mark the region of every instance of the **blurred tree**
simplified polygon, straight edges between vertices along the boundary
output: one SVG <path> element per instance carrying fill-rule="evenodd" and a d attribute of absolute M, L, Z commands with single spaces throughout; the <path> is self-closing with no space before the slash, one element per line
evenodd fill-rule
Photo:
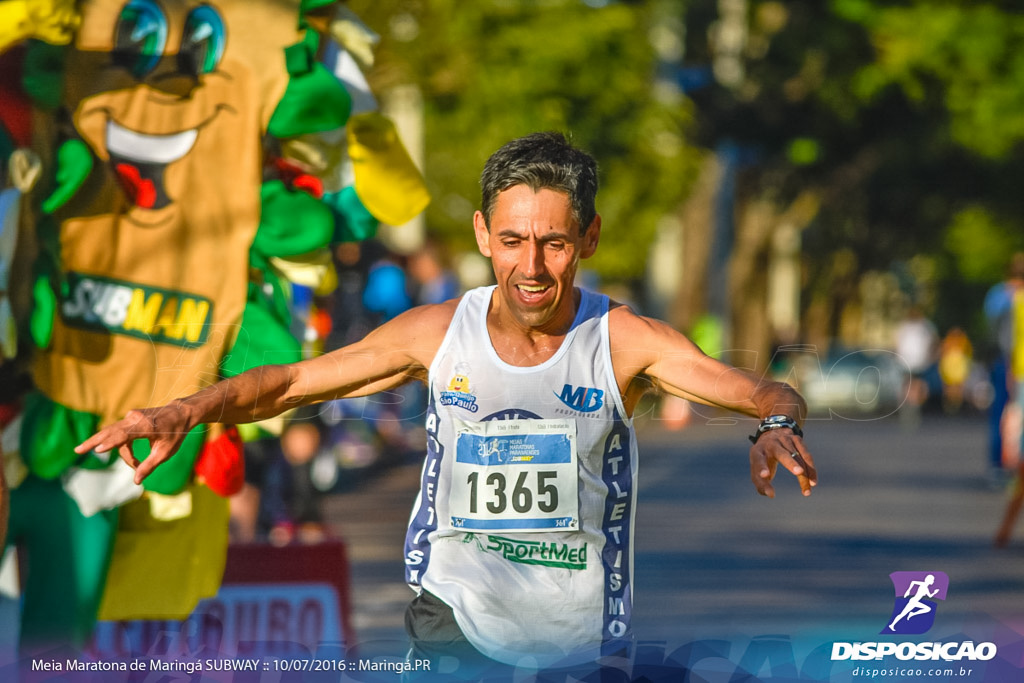
<path fill-rule="evenodd" d="M 935 237 L 933 248 L 943 266 L 937 318 L 943 327 L 968 326 L 979 332 L 983 328 L 978 303 L 986 287 L 1002 277 L 1011 252 L 1024 248 L 1024 200 L 1016 186 L 1024 167 L 1024 42 L 1024 17 L 1018 3 L 995 0 L 976 2 L 947 0 L 943 2 L 869 3 L 862 0 L 834 0 L 837 13 L 865 27 L 875 48 L 876 61 L 860 67 L 851 85 L 860 100 L 872 106 L 882 93 L 895 89 L 905 98 L 916 119 L 924 119 L 931 109 L 942 114 L 930 117 L 943 144 L 936 146 L 936 168 L 947 182 L 938 185 L 941 196 L 930 198 Z"/>
<path fill-rule="evenodd" d="M 508 139 L 537 130 L 561 130 L 599 159 L 602 188 L 597 203 L 606 227 L 598 255 L 588 264 L 607 279 L 628 280 L 642 276 L 658 219 L 679 205 L 695 177 L 696 165 L 687 143 L 692 111 L 675 87 L 655 87 L 659 58 L 649 36 L 668 10 L 678 18 L 682 4 L 677 0 L 645 3 L 632 7 L 614 3 L 584 3 L 579 0 L 491 0 L 469 3 L 446 0 L 401 0 L 386 3 L 352 0 L 348 5 L 383 36 L 373 77 L 375 89 L 385 93 L 389 85 L 413 83 L 423 92 L 426 140 L 425 169 L 433 200 L 427 212 L 428 230 L 458 248 L 474 249 L 470 217 L 479 204 L 478 175 L 486 158 Z"/>
<path fill-rule="evenodd" d="M 738 175 L 734 218 L 736 241 L 732 262 L 733 317 L 751 334 L 736 329 L 742 348 L 766 350 L 764 315 L 765 271 L 773 235 L 786 223 L 804 229 L 804 338 L 820 344 L 840 335 L 849 310 L 859 306 L 859 276 L 870 270 L 888 270 L 920 253 L 932 254 L 942 281 L 936 314 L 947 325 L 969 325 L 985 280 L 997 280 L 1009 246 L 1022 244 L 1021 193 L 1013 188 L 1023 162 L 1020 143 L 1024 135 L 1024 17 L 1006 2 L 837 0 L 821 3 L 773 0 L 690 0 L 687 13 L 687 65 L 681 81 L 699 86 L 688 88 L 698 112 L 698 141 L 711 150 L 726 143 L 741 147 L 745 161 Z"/>
<path fill-rule="evenodd" d="M 570 0 L 492 0 L 458 4 L 451 0 L 350 0 L 349 5 L 383 35 L 372 80 L 380 93 L 392 85 L 414 83 L 424 95 L 427 175 L 434 199 L 427 216 L 430 231 L 458 248 L 472 248 L 470 218 L 478 203 L 477 173 L 488 155 L 507 139 L 533 130 L 564 129 L 602 161 L 599 207 L 608 227 L 593 265 L 609 280 L 640 277 L 658 218 L 678 208 L 685 229 L 682 301 L 674 318 L 684 329 L 721 296 L 731 308 L 736 346 L 757 351 L 762 365 L 770 342 L 789 338 L 766 324 L 770 258 L 782 231 L 802 233 L 802 339 L 823 344 L 839 336 L 860 305 L 860 276 L 871 271 L 889 272 L 910 291 L 934 292 L 939 327 L 971 326 L 981 291 L 999 276 L 1009 251 L 1024 246 L 1022 194 L 1015 187 L 1024 165 L 1020 142 L 1024 132 L 1024 17 L 1009 1 L 842 0 L 808 3 L 791 0 L 650 0 L 628 3 Z M 664 26 L 682 17 L 685 25 L 684 69 L 674 65 Z M 721 239 L 715 209 L 723 203 L 723 177 L 734 201 L 729 239 Z M 937 290 L 914 286 L 923 261 L 941 282 Z M 715 263 L 712 250 L 724 247 L 731 258 L 727 269 Z M 659 83 L 666 74 L 687 94 Z"/>
<path fill-rule="evenodd" d="M 867 28 L 876 51 L 876 61 L 859 69 L 853 84 L 859 97 L 869 99 L 894 83 L 915 103 L 926 103 L 932 95 L 938 95 L 948 116 L 951 137 L 958 144 L 989 158 L 1005 160 L 1024 137 L 1024 18 L 1019 3 L 993 1 L 985 2 L 967 1 L 879 3 L 866 0 L 835 0 L 833 4 L 838 14 Z"/>

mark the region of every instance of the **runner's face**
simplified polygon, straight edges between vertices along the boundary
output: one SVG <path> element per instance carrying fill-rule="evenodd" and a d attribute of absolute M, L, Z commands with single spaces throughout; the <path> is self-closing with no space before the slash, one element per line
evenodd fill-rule
<path fill-rule="evenodd" d="M 580 258 L 590 258 L 596 249 L 601 221 L 597 217 L 585 234 L 581 236 L 568 196 L 564 193 L 548 189 L 535 192 L 526 185 L 516 185 L 498 194 L 488 231 L 481 211 L 474 215 L 474 227 L 480 252 L 491 259 L 502 304 L 500 312 L 511 316 L 513 322 L 522 327 L 554 333 L 564 332 L 575 316 L 574 280 Z"/>

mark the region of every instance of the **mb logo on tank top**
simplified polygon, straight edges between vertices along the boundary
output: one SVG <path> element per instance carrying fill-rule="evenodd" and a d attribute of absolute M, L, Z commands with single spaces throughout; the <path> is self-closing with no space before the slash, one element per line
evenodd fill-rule
<path fill-rule="evenodd" d="M 596 411 L 603 407 L 604 403 L 604 391 L 598 388 L 586 387 L 581 386 L 577 387 L 567 383 L 557 395 L 560 401 L 568 407 L 581 412 L 588 413 Z"/>

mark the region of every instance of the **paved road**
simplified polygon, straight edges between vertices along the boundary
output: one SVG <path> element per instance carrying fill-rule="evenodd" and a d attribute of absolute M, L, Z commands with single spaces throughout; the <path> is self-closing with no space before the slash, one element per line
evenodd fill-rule
<path fill-rule="evenodd" d="M 677 642 L 703 637 L 846 630 L 845 639 L 869 639 L 883 627 L 893 605 L 893 588 L 888 577 L 894 571 L 942 571 L 950 575 L 950 592 L 942 607 L 943 618 L 969 619 L 979 614 L 1012 624 L 1024 635 L 1024 520 L 1010 548 L 997 552 L 990 544 L 1006 498 L 1005 492 L 991 490 L 985 482 L 985 425 L 981 419 L 931 417 L 913 432 L 894 419 L 868 421 L 816 420 L 808 424 L 806 441 L 817 459 L 822 481 L 810 499 L 801 497 L 791 476 L 779 481 L 775 500 L 758 497 L 749 481 L 745 438 L 752 424 L 698 419 L 687 429 L 671 433 L 652 420 L 640 423 L 641 461 L 636 543 L 634 624 L 639 640 Z M 337 533 L 347 540 L 353 563 L 354 618 L 358 638 L 385 650 L 403 642 L 402 613 L 411 593 L 402 582 L 402 536 L 418 478 L 418 465 L 402 466 L 328 501 L 328 514 Z"/>

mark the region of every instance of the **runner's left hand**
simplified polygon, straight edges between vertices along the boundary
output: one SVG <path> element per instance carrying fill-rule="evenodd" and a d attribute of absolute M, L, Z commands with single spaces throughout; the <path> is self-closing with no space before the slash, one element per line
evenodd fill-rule
<path fill-rule="evenodd" d="M 750 449 L 751 478 L 759 494 L 774 499 L 775 493 L 772 483 L 779 463 L 796 476 L 803 495 L 809 496 L 813 487 L 817 485 L 817 474 L 812 456 L 805 446 L 802 438 L 786 428 L 765 432 Z"/>

